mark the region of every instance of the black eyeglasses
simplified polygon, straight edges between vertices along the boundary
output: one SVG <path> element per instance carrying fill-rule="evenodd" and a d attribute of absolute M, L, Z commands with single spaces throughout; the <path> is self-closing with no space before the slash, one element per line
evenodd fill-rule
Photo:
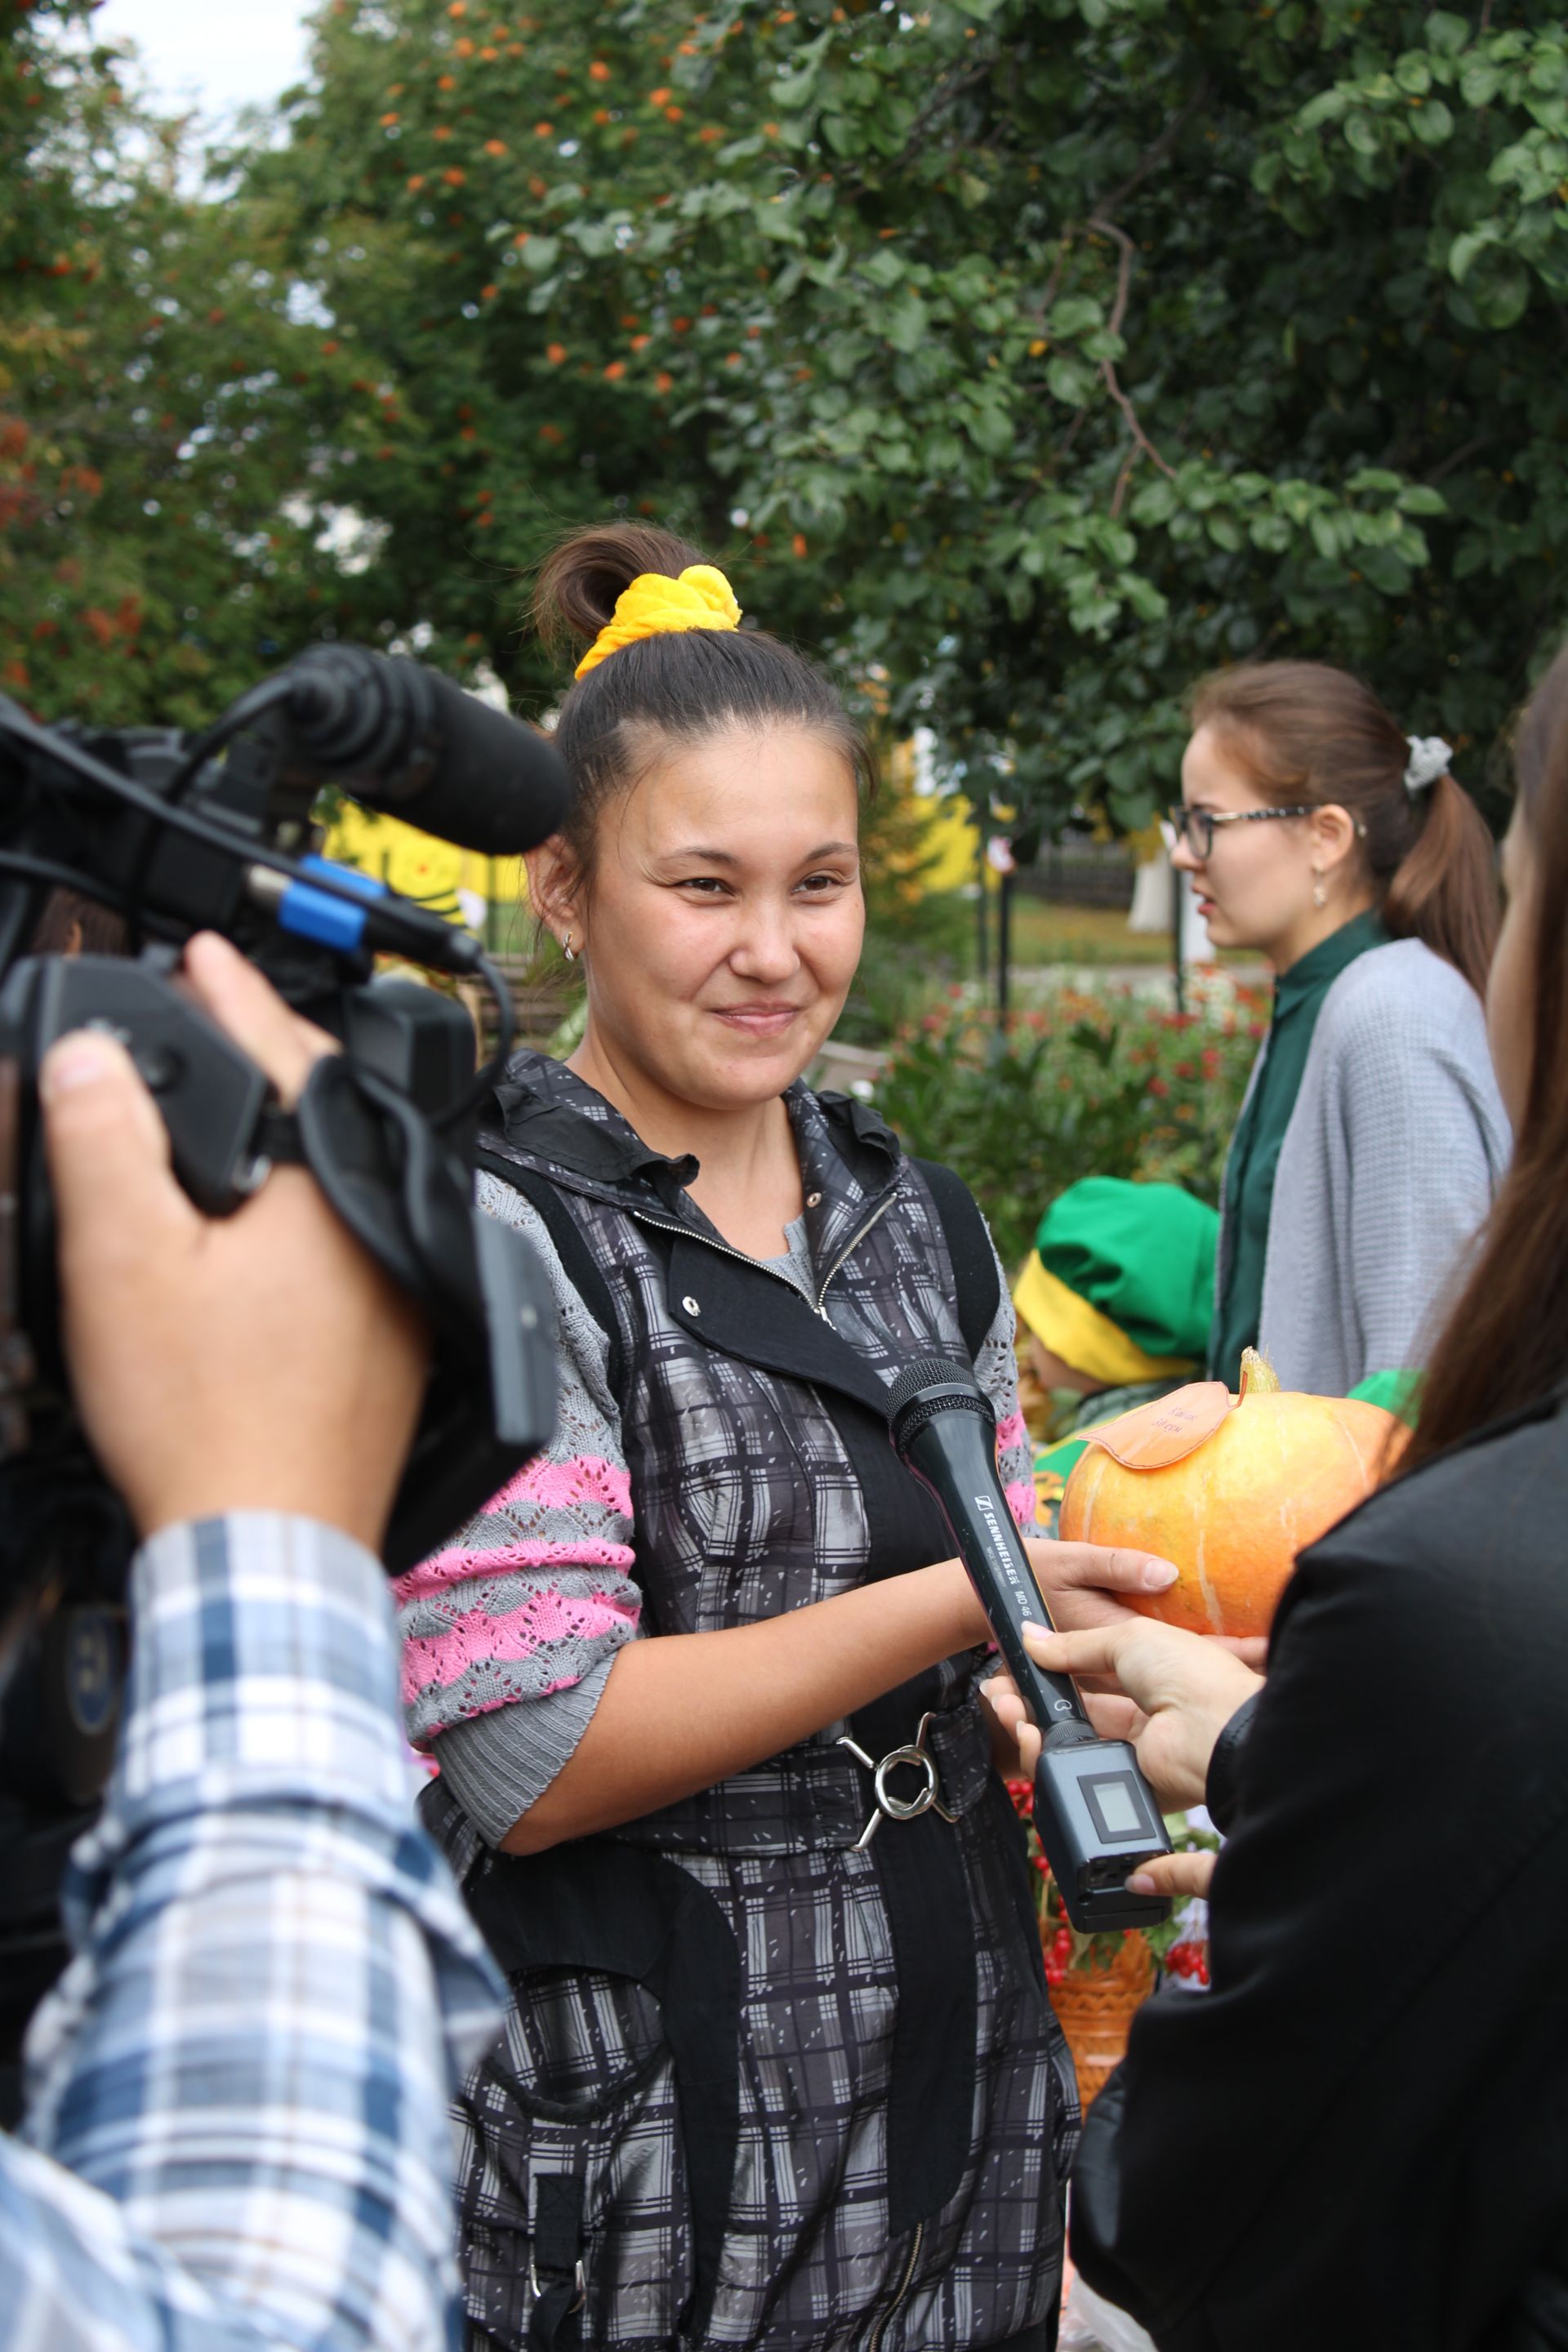
<path fill-rule="evenodd" d="M 1237 812 L 1215 812 L 1193 808 L 1179 803 L 1169 810 L 1169 821 L 1178 845 L 1188 845 L 1198 861 L 1205 863 L 1212 854 L 1215 826 L 1238 823 L 1303 817 L 1318 814 L 1314 804 L 1305 804 Z"/>

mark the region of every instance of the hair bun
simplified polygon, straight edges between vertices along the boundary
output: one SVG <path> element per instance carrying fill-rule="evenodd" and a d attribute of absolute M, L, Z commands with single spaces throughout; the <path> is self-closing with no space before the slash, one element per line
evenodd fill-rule
<path fill-rule="evenodd" d="M 613 617 L 616 601 L 636 578 L 648 572 L 677 578 L 683 570 L 706 562 L 706 556 L 674 534 L 642 525 L 627 523 L 588 527 L 572 533 L 552 551 L 540 571 L 532 599 L 532 621 L 546 644 L 592 643 Z"/>

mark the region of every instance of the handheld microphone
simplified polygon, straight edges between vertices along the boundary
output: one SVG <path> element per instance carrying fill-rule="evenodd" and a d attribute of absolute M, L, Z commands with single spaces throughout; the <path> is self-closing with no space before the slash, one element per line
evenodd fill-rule
<path fill-rule="evenodd" d="M 337 780 L 356 800 L 460 847 L 490 856 L 518 856 L 555 832 L 565 813 L 571 791 L 563 761 L 543 737 L 415 661 L 347 645 L 313 646 L 289 667 L 290 688 L 279 714 L 290 758 L 317 776 Z"/>
<path fill-rule="evenodd" d="M 1072 1927 L 1081 1932 L 1152 1926 L 1170 1916 L 1166 1898 L 1128 1894 L 1124 1881 L 1136 1866 L 1172 1849 L 1159 1809 L 1129 1743 L 1101 1738 L 1091 1727 L 1074 1683 L 1037 1665 L 1023 1642 L 1025 1625 L 1053 1628 L 995 1471 L 994 1413 L 966 1365 L 931 1357 L 912 1362 L 892 1385 L 888 1404 L 892 1444 L 904 1465 L 933 1496 L 1014 1679 L 1043 1738 L 1035 1787 L 1035 1822 Z"/>

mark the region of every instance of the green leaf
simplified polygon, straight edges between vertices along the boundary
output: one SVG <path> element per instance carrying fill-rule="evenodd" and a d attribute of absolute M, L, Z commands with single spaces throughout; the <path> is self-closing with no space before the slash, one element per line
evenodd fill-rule
<path fill-rule="evenodd" d="M 1047 384 L 1054 398 L 1069 406 L 1083 407 L 1092 394 L 1096 380 L 1094 370 L 1075 354 L 1066 353 L 1052 357 L 1046 369 Z"/>
<path fill-rule="evenodd" d="M 524 268 L 536 276 L 541 276 L 554 267 L 560 256 L 561 241 L 558 237 L 534 234 L 530 236 L 528 243 L 522 247 L 521 256 Z"/>
<path fill-rule="evenodd" d="M 1466 18 L 1450 11 L 1436 10 L 1427 15 L 1424 30 L 1427 44 L 1438 56 L 1456 57 L 1468 44 L 1471 37 L 1471 27 Z"/>
<path fill-rule="evenodd" d="M 1531 286 L 1530 271 L 1518 255 L 1494 244 L 1474 259 L 1466 274 L 1465 291 L 1483 324 L 1495 331 L 1511 328 L 1521 318 L 1529 303 Z"/>
<path fill-rule="evenodd" d="M 1049 334 L 1066 340 L 1075 340 L 1101 326 L 1104 320 L 1103 307 L 1096 299 L 1079 295 L 1070 295 L 1059 299 L 1052 307 L 1049 319 Z"/>
<path fill-rule="evenodd" d="M 884 308 L 881 314 L 882 331 L 897 351 L 913 352 L 928 333 L 929 315 L 926 306 L 911 289 L 906 289 Z"/>
<path fill-rule="evenodd" d="M 1485 58 L 1477 58 L 1467 64 L 1461 75 L 1459 88 L 1463 102 L 1471 109 L 1480 110 L 1489 106 L 1501 86 L 1502 73 L 1499 67 Z"/>
<path fill-rule="evenodd" d="M 1010 453 L 1014 444 L 1014 429 L 1010 417 L 1000 405 L 984 404 L 976 407 L 965 420 L 970 436 L 977 447 L 988 456 L 998 457 Z"/>
<path fill-rule="evenodd" d="M 1439 99 L 1429 99 L 1411 112 L 1410 121 L 1415 136 L 1424 144 L 1430 147 L 1444 143 L 1453 135 L 1454 119 L 1447 106 Z"/>
<path fill-rule="evenodd" d="M 1372 118 L 1363 112 L 1357 111 L 1351 113 L 1346 121 L 1344 135 L 1350 146 L 1358 153 L 1370 156 L 1378 153 L 1381 143 L 1377 128 Z"/>
<path fill-rule="evenodd" d="M 1402 511 L 1408 514 L 1441 514 L 1448 511 L 1447 502 L 1439 489 L 1424 484 L 1413 484 L 1401 490 L 1397 503 Z"/>

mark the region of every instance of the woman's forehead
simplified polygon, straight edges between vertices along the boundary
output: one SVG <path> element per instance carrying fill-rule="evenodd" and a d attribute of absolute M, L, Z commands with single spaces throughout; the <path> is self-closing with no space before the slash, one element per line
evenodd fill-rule
<path fill-rule="evenodd" d="M 624 840 L 644 854 L 662 855 L 696 848 L 749 860 L 770 848 L 801 854 L 816 844 L 853 844 L 858 837 L 858 794 L 854 772 L 837 746 L 801 729 L 736 730 L 679 742 L 646 764 L 636 789 L 625 796 L 618 809 Z"/>
<path fill-rule="evenodd" d="M 1182 763 L 1183 792 L 1186 801 L 1221 810 L 1263 805 L 1265 796 L 1259 793 L 1249 773 L 1239 745 L 1207 722 L 1196 730 L 1186 746 Z"/>

